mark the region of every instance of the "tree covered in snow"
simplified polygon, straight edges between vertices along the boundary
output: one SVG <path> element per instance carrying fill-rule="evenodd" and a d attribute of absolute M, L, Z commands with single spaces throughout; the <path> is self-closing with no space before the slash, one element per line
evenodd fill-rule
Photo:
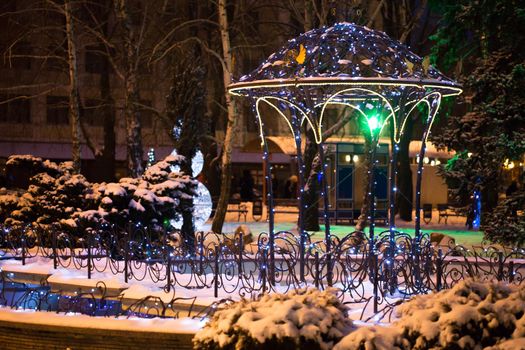
<path fill-rule="evenodd" d="M 115 183 L 103 183 L 93 185 L 92 192 L 87 198 L 89 202 L 89 209 L 74 214 L 73 219 L 82 226 L 95 226 L 102 223 L 108 223 L 123 227 L 129 222 L 138 223 L 147 226 L 152 226 L 168 228 L 170 220 L 180 215 L 180 200 L 193 196 L 193 189 L 195 182 L 192 178 L 180 172 L 173 172 L 171 168 L 180 165 L 185 159 L 180 156 L 168 156 L 163 160 L 153 165 L 147 169 L 141 178 L 123 178 Z"/>
<path fill-rule="evenodd" d="M 224 350 L 245 349 L 313 349 L 330 349 L 346 334 L 353 328 L 352 322 L 348 317 L 348 308 L 338 298 L 335 289 L 320 291 L 316 289 L 293 291 L 286 294 L 276 294 L 266 295 L 255 301 L 244 300 L 232 304 L 222 310 L 216 312 L 204 328 L 196 334 L 193 340 L 195 349 L 205 350 L 218 349 Z"/>
<path fill-rule="evenodd" d="M 32 207 L 34 200 L 29 194 L 16 191 L 7 191 L 6 189 L 2 189 L 0 193 L 0 224 L 13 225 L 17 225 L 26 222 L 32 222 L 34 218 Z"/>
<path fill-rule="evenodd" d="M 493 0 L 481 2 L 472 0 L 431 1 L 443 17 L 437 33 L 433 38 L 435 42 L 433 55 L 436 64 L 441 67 L 453 69 L 464 85 L 465 90 L 464 97 L 467 107 L 465 111 L 452 113 L 448 116 L 444 127 L 436 133 L 433 140 L 443 147 L 455 150 L 463 156 L 443 168 L 443 173 L 458 202 L 467 203 L 475 188 L 481 190 L 482 213 L 491 213 L 497 204 L 499 185 L 503 183 L 504 161 L 522 159 L 525 149 L 525 142 L 523 138 L 525 131 L 525 57 L 523 49 L 525 42 L 525 32 L 515 29 L 525 27 L 525 3 L 517 0 Z M 482 222 L 486 222 L 487 217 L 482 215 Z"/>
<path fill-rule="evenodd" d="M 11 156 L 6 164 L 12 174 L 18 174 L 22 176 L 31 176 L 28 180 L 29 186 L 25 192 L 14 192 L 4 195 L 0 195 L 0 220 L 7 225 L 36 224 L 45 226 L 54 223 L 64 222 L 70 219 L 74 213 L 83 210 L 87 202 L 86 197 L 90 192 L 90 184 L 82 175 L 73 173 L 73 167 L 71 162 L 65 162 L 58 164 L 36 157 L 25 155 L 23 156 Z M 24 183 L 25 179 L 20 182 Z"/>
<path fill-rule="evenodd" d="M 177 153 L 185 157 L 186 161 L 181 164 L 181 171 L 195 178 L 200 174 L 192 174 L 192 161 L 200 147 L 202 141 L 207 132 L 209 120 L 205 114 L 203 101 L 205 93 L 204 83 L 206 71 L 202 65 L 201 60 L 195 59 L 202 52 L 196 47 L 190 46 L 187 51 L 171 68 L 173 76 L 169 94 L 166 100 L 166 123 L 172 123 L 166 127 L 173 131 L 171 135 L 174 141 Z M 193 196 L 181 198 L 180 207 L 182 222 L 181 233 L 189 247 L 194 247 L 195 238 L 194 234 L 195 230 L 193 218 L 194 207 Z"/>
<path fill-rule="evenodd" d="M 124 227 L 129 221 L 147 226 L 163 226 L 168 229 L 169 220 L 180 214 L 180 200 L 192 196 L 195 183 L 190 177 L 180 172 L 172 172 L 172 167 L 181 165 L 184 160 L 182 156 L 170 156 L 148 168 L 141 178 L 124 178 L 114 183 L 90 183 L 81 175 L 72 173 L 73 169 L 70 162 L 58 164 L 28 156 L 20 157 L 16 156 L 9 159 L 10 166 L 15 167 L 19 163 L 25 167 L 30 160 L 39 172 L 29 179 L 29 188 L 24 192 L 12 192 L 0 193 L 0 221 L 7 225 L 36 224 L 42 225 L 59 224 L 64 228 L 72 232 L 82 233 L 85 227 L 96 227 L 104 223 Z"/>
<path fill-rule="evenodd" d="M 397 312 L 399 320 L 390 325 L 375 325 L 371 327 L 362 327 L 344 337 L 334 350 L 366 350 L 370 349 L 381 350 L 421 350 L 425 349 L 444 350 L 466 350 L 525 349 L 521 347 L 504 347 L 512 345 L 525 344 L 525 286 L 512 286 L 496 282 L 480 282 L 472 280 L 465 280 L 460 282 L 451 289 L 432 294 L 416 296 L 410 301 L 398 307 Z"/>
<path fill-rule="evenodd" d="M 525 214 L 519 215 L 519 210 L 523 211 L 525 207 L 525 190 L 522 189 L 510 195 L 499 203 L 493 211 L 487 215 L 486 220 L 487 224 L 482 226 L 485 237 L 491 241 L 507 245 L 521 247 L 525 245 Z"/>
<path fill-rule="evenodd" d="M 55 175 L 58 168 L 58 166 L 52 162 L 30 155 L 11 155 L 6 162 L 6 173 L 8 180 L 9 186 L 23 189 L 27 189 L 29 185 L 29 181 L 31 177 L 39 173 L 46 172 L 51 175 Z"/>

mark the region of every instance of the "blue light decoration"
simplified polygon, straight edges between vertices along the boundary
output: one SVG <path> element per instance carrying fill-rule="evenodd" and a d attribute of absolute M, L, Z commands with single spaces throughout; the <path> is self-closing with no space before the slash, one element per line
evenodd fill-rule
<path fill-rule="evenodd" d="M 313 29 L 290 40 L 279 50 L 271 55 L 256 69 L 228 86 L 228 90 L 232 95 L 250 97 L 256 115 L 266 167 L 271 172 L 268 156 L 266 137 L 270 136 L 264 125 L 262 115 L 262 104 L 277 113 L 278 117 L 286 122 L 296 143 L 299 184 L 305 184 L 301 145 L 304 130 L 308 129 L 317 144 L 323 170 L 319 176 L 324 215 L 325 233 L 324 241 L 328 263 L 327 280 L 331 274 L 330 261 L 331 241 L 326 182 L 323 172 L 327 165 L 324 158 L 323 124 L 326 108 L 331 107 L 345 107 L 365 119 L 375 139 L 385 131 L 390 131 L 391 147 L 389 213 L 389 244 L 394 248 L 396 232 L 394 207 L 397 169 L 396 159 L 406 122 L 413 112 L 420 112 L 421 106 L 426 107 L 426 117 L 423 121 L 423 133 L 416 178 L 415 225 L 415 244 L 421 240 L 420 220 L 422 175 L 424 168 L 425 145 L 442 98 L 462 94 L 461 87 L 429 64 L 429 60 L 419 57 L 398 41 L 390 38 L 385 33 L 350 23 L 337 23 L 332 26 Z M 298 198 L 300 211 L 298 223 L 298 230 L 301 242 L 305 242 L 303 220 L 303 187 Z M 265 177 L 268 191 L 269 212 L 273 214 L 271 173 L 266 173 Z M 370 249 L 374 248 L 374 205 L 372 205 L 370 216 Z M 274 215 L 269 215 L 269 240 L 271 249 L 273 242 Z M 374 203 L 375 192 L 373 184 L 369 191 L 370 203 Z M 370 161 L 375 164 L 375 148 L 379 143 L 374 143 Z M 270 265 L 273 260 L 272 251 L 270 251 Z M 300 255 L 304 255 L 305 249 L 301 249 Z"/>
<path fill-rule="evenodd" d="M 478 230 L 480 226 L 481 216 L 481 192 L 477 189 L 475 190 L 474 191 L 474 212 L 473 229 Z"/>
<path fill-rule="evenodd" d="M 150 148 L 147 153 L 147 159 L 148 159 L 146 167 L 147 168 L 151 167 L 152 165 L 156 163 L 155 149 L 154 148 Z"/>

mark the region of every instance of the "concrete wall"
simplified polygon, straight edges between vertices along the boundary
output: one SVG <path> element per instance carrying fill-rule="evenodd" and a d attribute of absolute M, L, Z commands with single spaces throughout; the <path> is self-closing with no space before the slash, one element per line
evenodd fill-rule
<path fill-rule="evenodd" d="M 448 188 L 443 179 L 437 173 L 437 167 L 427 166 L 423 170 L 422 185 L 422 189 L 421 204 L 432 204 L 435 208 L 438 203 L 447 203 L 447 192 Z M 413 187 L 415 196 L 415 190 L 417 171 L 417 164 L 411 164 Z"/>

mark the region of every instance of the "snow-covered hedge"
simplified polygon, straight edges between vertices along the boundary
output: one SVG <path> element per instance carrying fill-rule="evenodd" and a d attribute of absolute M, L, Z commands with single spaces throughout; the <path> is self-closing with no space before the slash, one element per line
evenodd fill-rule
<path fill-rule="evenodd" d="M 197 182 L 182 173 L 169 170 L 184 161 L 183 156 L 170 156 L 147 169 L 141 179 L 124 178 L 116 183 L 89 183 L 82 175 L 73 173 L 70 161 L 58 164 L 36 157 L 28 156 L 11 156 L 7 163 L 11 168 L 13 173 L 17 173 L 17 166 L 23 167 L 25 172 L 35 173 L 29 180 L 29 188 L 25 191 L 0 193 L 0 223 L 10 226 L 28 224 L 36 224 L 41 225 L 58 224 L 69 231 L 75 232 L 81 227 L 93 227 L 105 223 L 123 226 L 129 221 L 146 225 L 163 225 L 166 220 L 176 217 L 180 211 L 180 199 L 192 195 Z"/>
<path fill-rule="evenodd" d="M 427 349 L 444 350 L 470 349 L 474 350 L 525 349 L 525 287 L 508 286 L 502 283 L 466 280 L 459 283 L 451 289 L 432 294 L 417 296 L 397 309 L 399 320 L 389 326 L 362 327 L 346 336 L 333 350 L 406 350 L 410 349 L 419 350 Z"/>
<path fill-rule="evenodd" d="M 255 301 L 243 300 L 215 313 L 213 317 L 203 329 L 196 334 L 193 340 L 195 349 L 207 350 L 216 349 L 226 350 L 243 349 L 319 349 L 328 350 L 353 328 L 352 323 L 348 316 L 348 309 L 337 297 L 335 289 L 320 291 L 316 289 L 306 289 L 283 294 L 276 294 L 266 295 Z"/>

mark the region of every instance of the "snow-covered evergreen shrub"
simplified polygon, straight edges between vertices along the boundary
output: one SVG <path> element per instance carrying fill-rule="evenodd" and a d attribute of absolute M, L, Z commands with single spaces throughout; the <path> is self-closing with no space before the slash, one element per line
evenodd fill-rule
<path fill-rule="evenodd" d="M 25 155 L 23 156 L 11 156 L 7 163 L 13 173 L 21 172 L 17 167 L 23 168 L 23 173 L 36 174 L 29 178 L 28 189 L 24 192 L 13 192 L 0 196 L 0 206 L 2 210 L 0 217 L 3 223 L 9 226 L 15 226 L 25 224 L 36 224 L 44 226 L 54 223 L 60 223 L 69 220 L 74 212 L 84 210 L 86 201 L 86 194 L 89 193 L 91 184 L 80 174 L 73 174 L 71 161 L 58 164 L 47 160 L 43 162 L 41 158 Z"/>
<path fill-rule="evenodd" d="M 73 214 L 82 210 L 86 207 L 86 195 L 91 192 L 91 185 L 82 174 L 73 174 L 71 169 L 67 167 L 61 167 L 60 172 L 54 177 L 46 173 L 41 173 L 34 176 L 30 179 L 30 185 L 27 192 L 34 200 L 33 210 L 36 216 L 35 222 L 41 225 L 49 225 L 55 223 L 68 224 L 74 227 L 71 218 Z"/>
<path fill-rule="evenodd" d="M 485 238 L 490 241 L 510 246 L 523 246 L 525 243 L 525 215 L 519 215 L 519 211 L 525 209 L 525 189 L 520 189 L 500 202 L 492 212 L 485 214 L 486 218 L 485 223 L 482 227 Z"/>
<path fill-rule="evenodd" d="M 122 178 L 116 183 L 109 183 L 93 184 L 92 193 L 87 197 L 89 210 L 78 212 L 72 216 L 79 225 L 93 227 L 103 223 L 108 223 L 123 227 L 130 221 L 134 223 L 140 223 L 147 226 L 160 226 L 168 224 L 168 220 L 176 217 L 180 211 L 180 199 L 193 194 L 193 188 L 197 182 L 180 172 L 173 172 L 169 169 L 175 166 L 184 160 L 179 156 L 169 156 L 163 160 L 148 168 L 141 178 Z"/>
<path fill-rule="evenodd" d="M 222 310 L 216 312 L 204 328 L 196 334 L 193 340 L 195 349 L 208 350 L 261 349 L 323 349 L 328 350 L 353 328 L 352 323 L 348 316 L 348 308 L 338 299 L 335 289 L 320 291 L 316 289 L 308 289 L 282 294 L 274 294 L 266 295 L 255 301 L 242 300 L 233 304 Z"/>
<path fill-rule="evenodd" d="M 71 161 L 58 164 L 36 157 L 28 156 L 11 156 L 8 161 L 13 173 L 17 173 L 16 166 L 24 167 L 24 172 L 34 174 L 29 180 L 29 185 L 26 191 L 0 193 L 0 222 L 10 226 L 33 224 L 44 226 L 58 223 L 62 228 L 71 232 L 82 233 L 84 228 L 91 227 L 95 228 L 104 223 L 112 224 L 123 227 L 130 221 L 148 226 L 160 226 L 177 216 L 181 209 L 179 207 L 180 199 L 192 195 L 197 182 L 180 172 L 172 172 L 171 168 L 181 164 L 185 159 L 180 156 L 170 156 L 147 169 L 142 178 L 122 178 L 118 183 L 89 183 L 82 175 L 73 173 Z"/>
<path fill-rule="evenodd" d="M 53 176 L 55 176 L 58 171 L 58 165 L 48 160 L 43 160 L 42 158 L 29 155 L 11 155 L 6 162 L 6 174 L 10 186 L 24 189 L 28 189 L 30 178 L 35 175 L 40 173 L 45 172 Z"/>
<path fill-rule="evenodd" d="M 445 350 L 512 349 L 504 347 L 503 343 L 511 341 L 509 344 L 523 343 L 525 336 L 525 287 L 509 286 L 503 283 L 493 282 L 479 282 L 471 280 L 466 280 L 459 283 L 451 289 L 432 294 L 416 296 L 410 301 L 398 307 L 397 312 L 399 319 L 390 326 L 385 327 L 377 325 L 369 328 L 363 327 L 348 335 L 333 350 L 369 350 L 406 349 L 421 350 L 426 349 Z"/>

